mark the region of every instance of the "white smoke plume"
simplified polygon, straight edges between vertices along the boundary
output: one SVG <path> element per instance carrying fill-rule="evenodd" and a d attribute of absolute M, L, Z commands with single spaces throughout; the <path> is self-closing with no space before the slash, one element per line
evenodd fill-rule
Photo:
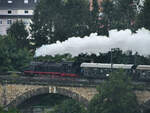
<path fill-rule="evenodd" d="M 63 55 L 61 54 L 69 53 L 73 56 L 76 56 L 80 54 L 81 53 L 87 53 L 92 54 L 90 53 L 98 54 L 99 52 L 104 53 L 105 53 L 111 50 L 111 48 L 119 48 L 124 51 L 131 50 L 134 52 L 138 52 L 140 55 L 144 55 L 145 56 L 150 55 L 150 31 L 143 28 L 138 30 L 133 34 L 129 29 L 117 31 L 118 30 L 113 30 L 109 31 L 109 37 L 103 36 L 99 36 L 95 33 L 93 33 L 89 36 L 86 36 L 82 38 L 78 37 L 72 37 L 67 40 L 62 42 L 58 41 L 55 43 L 48 45 L 44 45 L 37 49 L 35 53 L 36 58 L 37 57 L 40 56 L 51 55 L 53 56 L 57 54 Z"/>

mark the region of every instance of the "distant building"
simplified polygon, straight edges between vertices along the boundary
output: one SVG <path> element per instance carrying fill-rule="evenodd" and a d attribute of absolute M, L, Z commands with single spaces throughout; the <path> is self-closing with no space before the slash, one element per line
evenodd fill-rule
<path fill-rule="evenodd" d="M 37 2 L 37 0 L 0 0 L 0 35 L 6 35 L 6 32 L 7 30 L 10 26 L 12 24 L 16 21 L 18 20 L 22 20 L 24 24 L 28 27 L 31 21 L 31 17 L 33 16 L 33 12 L 36 4 Z"/>
<path fill-rule="evenodd" d="M 93 0 L 89 0 L 90 4 L 90 12 L 93 8 Z M 101 4 L 103 0 L 97 0 L 97 1 L 99 5 L 100 10 L 101 8 Z"/>
<path fill-rule="evenodd" d="M 135 6 L 135 10 L 136 8 L 139 12 L 140 9 L 140 6 L 143 6 L 145 0 L 133 0 L 133 5 Z M 94 9 L 93 8 L 93 0 L 89 0 L 90 4 L 90 10 Z M 101 5 L 103 1 L 104 0 L 97 0 L 97 1 L 99 5 L 100 10 L 101 12 Z"/>
<path fill-rule="evenodd" d="M 22 20 L 27 27 L 30 25 L 31 21 L 31 17 L 33 16 L 34 10 L 36 3 L 40 0 L 0 0 L 0 35 L 6 35 L 6 32 L 7 30 L 10 26 L 12 24 L 16 21 L 18 20 Z M 138 3 L 141 5 L 143 5 L 143 1 L 145 0 L 134 0 L 135 3 L 139 2 Z M 89 0 L 90 4 L 90 10 L 94 9 L 93 8 L 93 0 Z M 101 4 L 103 0 L 97 0 L 100 8 L 100 12 L 101 10 Z M 138 7 L 137 5 L 136 7 Z"/>

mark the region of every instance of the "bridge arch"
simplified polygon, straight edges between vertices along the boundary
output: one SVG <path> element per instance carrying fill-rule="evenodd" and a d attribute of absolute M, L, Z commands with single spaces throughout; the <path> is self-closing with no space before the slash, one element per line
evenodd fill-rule
<path fill-rule="evenodd" d="M 30 99 L 32 97 L 45 94 L 52 93 L 60 94 L 65 96 L 72 97 L 70 98 L 74 99 L 85 106 L 86 108 L 88 105 L 88 100 L 79 94 L 68 89 L 60 88 L 53 89 L 53 92 L 52 90 L 51 92 L 49 87 L 42 87 L 44 88 L 39 88 L 35 90 L 34 89 L 26 92 L 19 96 L 16 96 L 16 98 L 10 102 L 7 106 L 8 107 L 16 107 L 28 99 Z"/>

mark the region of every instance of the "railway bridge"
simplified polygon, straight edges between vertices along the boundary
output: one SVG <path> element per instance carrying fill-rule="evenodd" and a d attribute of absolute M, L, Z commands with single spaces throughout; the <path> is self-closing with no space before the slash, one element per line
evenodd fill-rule
<path fill-rule="evenodd" d="M 91 81 L 83 79 L 70 79 L 66 78 L 61 79 L 57 78 L 49 79 L 47 78 L 45 79 L 38 77 L 33 78 L 29 77 L 18 77 L 14 78 L 8 77 L 0 77 L 0 105 L 4 106 L 5 107 L 16 107 L 23 102 L 28 99 L 29 99 L 34 96 L 51 93 L 56 93 L 70 97 L 78 101 L 86 106 L 88 106 L 89 101 L 91 100 L 94 95 L 98 93 L 96 90 L 96 86 L 104 81 L 98 80 L 91 80 Z M 136 89 L 134 90 L 137 97 L 139 103 L 143 106 L 145 106 L 150 109 L 150 84 L 146 83 L 140 83 L 145 87 L 142 89 Z"/>

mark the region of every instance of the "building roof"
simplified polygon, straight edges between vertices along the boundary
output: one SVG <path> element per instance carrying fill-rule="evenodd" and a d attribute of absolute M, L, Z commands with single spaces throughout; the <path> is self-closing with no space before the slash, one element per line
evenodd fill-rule
<path fill-rule="evenodd" d="M 36 4 L 37 3 L 33 2 L 37 0 L 28 0 L 28 3 L 24 3 L 24 0 L 0 0 L 0 10 L 8 10 L 8 9 L 12 10 L 25 9 L 27 10 L 34 9 Z"/>

